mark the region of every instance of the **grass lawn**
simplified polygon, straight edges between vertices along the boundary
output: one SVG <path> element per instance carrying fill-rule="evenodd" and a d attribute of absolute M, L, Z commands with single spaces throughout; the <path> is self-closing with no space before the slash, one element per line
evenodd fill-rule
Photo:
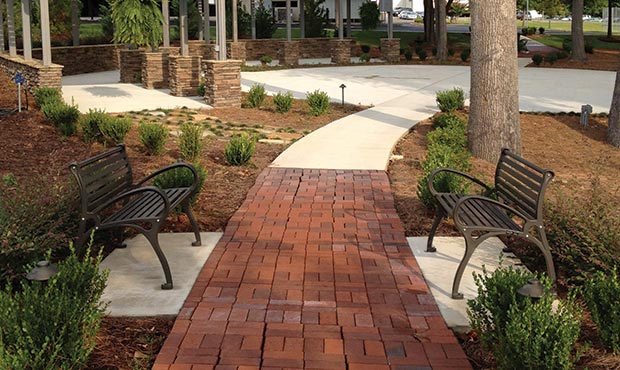
<path fill-rule="evenodd" d="M 620 43 L 606 42 L 599 39 L 599 37 L 605 37 L 604 33 L 599 35 L 585 35 L 585 43 L 591 45 L 595 48 L 599 49 L 614 50 L 620 50 Z M 540 42 L 546 45 L 559 48 L 562 48 L 562 44 L 564 40 L 571 41 L 571 36 L 569 33 L 564 35 L 541 35 L 536 37 L 536 41 Z"/>

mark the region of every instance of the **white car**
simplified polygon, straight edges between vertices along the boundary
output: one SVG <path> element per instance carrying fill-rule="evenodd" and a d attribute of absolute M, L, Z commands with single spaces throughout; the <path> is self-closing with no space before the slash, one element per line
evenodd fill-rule
<path fill-rule="evenodd" d="M 411 20 L 415 20 L 417 17 L 417 13 L 416 13 L 412 11 L 404 11 L 399 14 L 399 18 L 402 19 Z"/>

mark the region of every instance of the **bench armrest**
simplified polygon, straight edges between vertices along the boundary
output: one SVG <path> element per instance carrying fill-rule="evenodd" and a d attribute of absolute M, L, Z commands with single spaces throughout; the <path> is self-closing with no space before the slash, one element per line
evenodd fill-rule
<path fill-rule="evenodd" d="M 170 207 L 170 203 L 167 197 L 162 190 L 157 187 L 153 186 L 144 186 L 146 187 L 135 188 L 122 193 L 114 197 L 92 211 L 93 214 L 100 214 L 101 211 L 112 205 L 121 201 L 129 200 L 132 197 L 141 193 L 145 193 L 149 192 L 156 193 L 160 197 L 161 197 L 164 203 L 164 209 L 160 216 L 165 217 L 168 215 Z"/>
<path fill-rule="evenodd" d="M 476 225 L 467 225 L 460 217 L 460 209 L 466 204 L 474 200 L 479 201 L 490 203 L 499 208 L 503 209 L 508 212 L 513 214 L 520 218 L 526 222 L 531 219 L 525 215 L 517 210 L 503 203 L 484 196 L 474 195 L 463 197 L 456 202 L 453 212 L 453 218 L 457 227 L 461 228 L 464 226 L 478 226 Z"/>
<path fill-rule="evenodd" d="M 191 165 L 180 160 L 177 162 L 162 168 L 150 174 L 134 185 L 134 187 L 139 187 L 163 173 L 174 169 L 183 167 L 187 168 L 191 171 L 194 178 L 189 192 L 191 195 L 197 186 L 198 182 L 198 175 L 196 169 Z"/>
<path fill-rule="evenodd" d="M 448 168 L 438 168 L 431 173 L 428 178 L 428 186 L 430 191 L 433 196 L 435 196 L 439 193 L 435 190 L 433 183 L 434 183 L 434 179 L 439 173 L 446 172 L 452 173 L 467 179 L 472 182 L 477 184 L 485 189 L 485 194 L 490 195 L 494 190 L 486 184 L 480 180 L 468 174 L 454 169 Z"/>

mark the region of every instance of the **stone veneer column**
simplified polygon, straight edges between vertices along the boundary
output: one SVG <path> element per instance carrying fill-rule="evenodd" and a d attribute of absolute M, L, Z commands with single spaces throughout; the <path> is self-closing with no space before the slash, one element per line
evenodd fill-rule
<path fill-rule="evenodd" d="M 134 83 L 139 82 L 137 78 L 142 72 L 142 51 L 137 49 L 125 49 L 120 51 L 120 83 Z"/>
<path fill-rule="evenodd" d="M 240 67 L 243 61 L 237 60 L 205 60 L 202 65 L 205 76 L 205 102 L 213 107 L 241 107 L 241 96 Z"/>
<path fill-rule="evenodd" d="M 198 87 L 200 83 L 200 73 L 201 57 L 193 56 L 169 55 L 169 80 L 170 94 L 176 96 L 196 96 Z"/>
<path fill-rule="evenodd" d="M 300 45 L 299 41 L 284 41 L 282 44 L 282 49 L 280 63 L 282 65 L 298 65 L 300 57 Z"/>
<path fill-rule="evenodd" d="M 240 60 L 243 64 L 246 60 L 246 46 L 245 42 L 240 42 L 236 41 L 238 42 L 229 42 L 227 45 L 227 58 L 229 59 L 236 60 Z"/>
<path fill-rule="evenodd" d="M 380 44 L 382 56 L 383 59 L 390 63 L 395 63 L 400 61 L 400 39 L 398 38 L 386 39 L 388 38 L 380 38 Z"/>
<path fill-rule="evenodd" d="M 332 54 L 331 55 L 331 62 L 338 64 L 347 64 L 351 62 L 351 39 L 331 39 L 329 43 Z"/>
<path fill-rule="evenodd" d="M 142 87 L 149 89 L 156 89 L 168 87 L 169 67 L 168 53 L 164 51 L 160 51 L 158 52 L 147 52 L 143 53 L 142 72 Z"/>

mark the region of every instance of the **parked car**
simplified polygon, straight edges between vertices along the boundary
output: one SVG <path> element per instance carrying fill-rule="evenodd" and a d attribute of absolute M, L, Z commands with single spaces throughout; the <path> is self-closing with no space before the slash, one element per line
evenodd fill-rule
<path fill-rule="evenodd" d="M 397 11 L 395 8 L 393 15 L 398 16 L 400 19 L 400 14 L 402 14 L 404 12 L 411 11 L 409 12 L 413 11 L 412 8 L 399 8 Z"/>
<path fill-rule="evenodd" d="M 417 13 L 410 11 L 404 11 L 399 14 L 399 18 L 407 20 L 415 20 L 417 17 Z"/>

